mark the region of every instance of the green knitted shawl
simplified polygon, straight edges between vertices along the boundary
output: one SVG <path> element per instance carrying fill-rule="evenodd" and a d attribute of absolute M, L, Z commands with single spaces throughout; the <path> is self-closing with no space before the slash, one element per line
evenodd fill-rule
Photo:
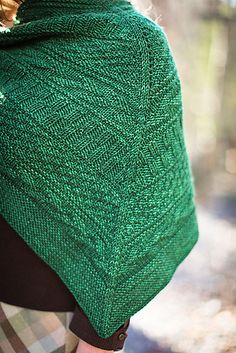
<path fill-rule="evenodd" d="M 127 0 L 26 0 L 18 11 L 18 22 L 11 29 L 0 32 L 0 212 L 6 220 L 35 252 L 59 275 L 87 316 L 98 334 L 104 338 L 108 337 L 128 319 L 153 299 L 170 281 L 177 267 L 189 253 L 198 239 L 198 225 L 194 200 L 195 190 L 183 132 L 183 116 L 181 86 L 174 58 L 166 35 L 162 27 L 142 14 Z"/>

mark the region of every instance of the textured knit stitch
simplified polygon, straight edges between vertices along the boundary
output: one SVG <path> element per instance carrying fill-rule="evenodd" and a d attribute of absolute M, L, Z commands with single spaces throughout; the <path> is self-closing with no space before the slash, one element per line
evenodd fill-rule
<path fill-rule="evenodd" d="M 0 145 L 0 212 L 6 220 L 38 255 L 60 276 L 88 317 L 98 334 L 105 339 L 129 318 L 151 301 L 170 281 L 177 267 L 189 253 L 198 239 L 198 226 L 194 198 L 194 184 L 184 139 L 181 85 L 174 58 L 166 35 L 162 27 L 136 10 L 128 0 L 27 0 L 21 6 L 17 16 L 20 22 L 8 31 L 0 33 Z"/>

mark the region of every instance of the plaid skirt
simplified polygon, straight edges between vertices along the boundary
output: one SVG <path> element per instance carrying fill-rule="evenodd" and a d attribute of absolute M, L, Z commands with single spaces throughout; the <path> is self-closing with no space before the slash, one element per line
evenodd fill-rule
<path fill-rule="evenodd" d="M 68 327 L 74 312 L 54 312 L 34 310 L 12 305 L 0 301 L 0 353 L 75 353 L 79 342 L 79 337 L 74 334 Z"/>

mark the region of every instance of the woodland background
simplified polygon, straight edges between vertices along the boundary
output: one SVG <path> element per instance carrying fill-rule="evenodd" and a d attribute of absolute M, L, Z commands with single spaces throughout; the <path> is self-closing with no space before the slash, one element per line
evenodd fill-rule
<path fill-rule="evenodd" d="M 140 11 L 163 27 L 168 37 L 177 66 L 182 84 L 185 139 L 193 174 L 196 193 L 196 202 L 200 233 L 198 243 L 177 269 L 170 283 L 147 305 L 131 318 L 124 353 L 236 353 L 236 0 L 130 0 Z"/>
<path fill-rule="evenodd" d="M 184 111 L 184 126 L 186 143 L 191 163 L 196 191 L 196 200 L 200 234 L 199 241 L 190 254 L 177 269 L 171 282 L 144 308 L 131 318 L 128 338 L 125 348 L 125 353 L 236 353 L 236 0 L 194 0 L 133 0 L 134 5 L 142 12 L 163 27 L 168 37 L 176 62 L 182 83 Z"/>

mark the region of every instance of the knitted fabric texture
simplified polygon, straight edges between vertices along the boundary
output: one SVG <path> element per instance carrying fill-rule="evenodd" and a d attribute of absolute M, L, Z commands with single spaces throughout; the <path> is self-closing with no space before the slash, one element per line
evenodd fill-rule
<path fill-rule="evenodd" d="M 17 16 L 18 22 L 11 29 L 0 32 L 0 213 L 24 240 L 60 277 L 67 286 L 99 335 L 104 338 L 114 333 L 124 322 L 150 302 L 170 281 L 177 267 L 190 252 L 198 239 L 198 225 L 194 198 L 195 192 L 184 136 L 181 85 L 173 54 L 165 32 L 161 26 L 142 14 L 127 0 L 26 0 L 20 8 Z"/>

